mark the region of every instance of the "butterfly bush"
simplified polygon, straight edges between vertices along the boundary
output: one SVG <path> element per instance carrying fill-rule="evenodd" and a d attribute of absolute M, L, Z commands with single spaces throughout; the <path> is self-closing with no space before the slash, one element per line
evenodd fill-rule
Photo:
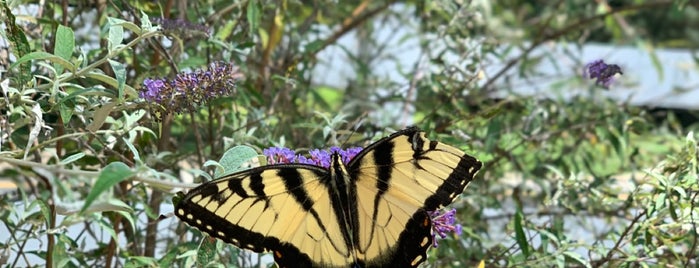
<path fill-rule="evenodd" d="M 332 153 L 338 153 L 341 158 L 343 163 L 347 164 L 357 155 L 362 151 L 363 147 L 354 147 L 346 149 L 342 149 L 336 145 L 327 150 L 314 149 L 309 151 L 310 158 L 300 154 L 296 154 L 294 150 L 283 147 L 271 147 L 263 150 L 263 155 L 265 155 L 269 164 L 278 164 L 299 163 L 320 166 L 326 168 L 330 167 Z M 428 212 L 432 222 L 433 247 L 438 247 L 437 236 L 442 239 L 446 238 L 448 233 L 452 232 L 459 236 L 462 234 L 462 226 L 456 222 L 456 209 L 453 209 L 443 212 L 439 210 Z"/>
<path fill-rule="evenodd" d="M 585 65 L 584 76 L 590 79 L 596 79 L 595 84 L 600 85 L 600 84 L 606 88 L 610 86 L 614 80 L 614 77 L 616 73 L 623 75 L 621 68 L 615 64 L 607 64 L 602 60 L 597 60 Z"/>
<path fill-rule="evenodd" d="M 334 153 L 338 153 L 343 163 L 347 164 L 363 149 L 360 147 L 354 147 L 346 149 L 342 149 L 336 146 L 334 146 L 327 150 L 314 149 L 309 151 L 309 158 L 301 154 L 297 154 L 291 149 L 283 147 L 272 147 L 263 150 L 263 155 L 265 155 L 269 164 L 278 164 L 297 163 L 314 165 L 327 168 L 330 168 L 331 155 Z"/>
<path fill-rule="evenodd" d="M 235 91 L 237 87 L 237 81 L 244 76 L 235 65 L 228 63 L 215 62 L 208 66 L 207 70 L 196 70 L 192 72 L 181 72 L 173 79 L 160 78 L 154 79 L 149 78 L 145 79 L 139 93 L 139 97 L 148 102 L 151 108 L 155 108 L 159 112 L 173 112 L 178 113 L 195 111 L 201 105 L 219 97 L 232 95 Z"/>

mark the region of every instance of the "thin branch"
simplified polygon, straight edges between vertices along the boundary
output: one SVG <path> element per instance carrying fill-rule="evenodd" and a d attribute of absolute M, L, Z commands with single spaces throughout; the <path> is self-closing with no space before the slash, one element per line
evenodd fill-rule
<path fill-rule="evenodd" d="M 624 241 L 624 239 L 638 222 L 639 222 L 642 217 L 646 215 L 647 211 L 645 209 L 635 217 L 629 224 L 619 237 L 614 246 L 610 249 L 605 257 L 597 261 L 596 260 L 595 266 L 600 266 L 610 261 L 614 255 L 614 253 L 618 250 L 621 245 L 622 241 Z"/>
<path fill-rule="evenodd" d="M 696 200 L 699 195 L 699 192 L 695 192 L 694 196 L 692 197 L 692 201 L 689 203 L 691 204 L 689 217 L 691 221 L 692 225 L 693 238 L 692 245 L 689 251 L 688 250 L 688 255 L 684 263 L 684 267 L 690 267 L 690 262 L 695 259 L 696 252 L 698 241 L 697 225 L 696 223 L 694 213 L 695 215 L 695 204 L 697 204 L 697 200 Z"/>
<path fill-rule="evenodd" d="M 327 47 L 337 42 L 337 40 L 355 28 L 386 9 L 396 1 L 394 0 L 385 2 L 382 6 L 357 16 L 350 18 L 346 19 L 343 23 L 340 29 L 338 30 L 324 41 L 322 45 L 317 48 L 316 50 L 309 52 L 307 56 L 312 56 L 323 50 Z"/>
<path fill-rule="evenodd" d="M 563 28 L 551 34 L 541 36 L 541 37 L 536 40 L 517 57 L 511 60 L 498 72 L 489 79 L 482 87 L 486 91 L 491 90 L 493 83 L 519 62 L 525 58 L 537 47 L 550 40 L 554 40 L 579 28 L 585 27 L 589 24 L 596 20 L 602 19 L 608 16 L 618 13 L 633 10 L 656 8 L 663 6 L 672 5 L 674 1 L 666 0 L 667 1 L 662 1 L 640 4 L 641 5 L 626 6 L 615 9 L 609 12 L 582 19 Z"/>

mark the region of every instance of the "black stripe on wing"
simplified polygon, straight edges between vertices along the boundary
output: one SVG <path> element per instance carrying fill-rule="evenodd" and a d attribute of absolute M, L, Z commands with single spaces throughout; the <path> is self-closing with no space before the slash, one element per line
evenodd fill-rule
<path fill-rule="evenodd" d="M 483 164 L 475 158 L 464 153 L 460 158 L 460 160 L 456 167 L 455 166 L 449 176 L 433 195 L 426 200 L 424 208 L 429 212 L 450 204 L 455 198 L 457 196 L 463 192 L 465 188 L 473 179 L 475 175 Z M 447 146 L 436 141 L 431 141 L 429 147 L 431 151 L 439 150 L 438 145 Z M 419 155 L 416 151 L 416 155 Z"/>
<path fill-rule="evenodd" d="M 261 252 L 267 250 L 275 252 L 275 256 L 283 253 L 287 258 L 295 253 L 287 253 L 294 245 L 286 244 L 277 237 L 268 236 L 237 224 L 226 219 L 223 211 L 212 211 L 210 204 L 214 203 L 216 210 L 228 202 L 232 202 L 231 198 L 235 196 L 235 199 L 255 199 L 253 203 L 264 202 L 264 212 L 270 205 L 269 193 L 265 191 L 265 187 L 262 172 L 276 171 L 277 177 L 284 182 L 285 191 L 275 194 L 290 194 L 300 207 L 302 213 L 309 213 L 324 232 L 326 228 L 322 218 L 313 208 L 313 202 L 305 190 L 302 177 L 298 172 L 299 168 L 312 171 L 319 178 L 324 178 L 328 174 L 326 170 L 318 167 L 307 165 L 291 165 L 284 165 L 264 166 L 229 175 L 223 178 L 204 183 L 189 192 L 176 204 L 175 213 L 178 217 L 189 225 L 231 244 L 257 252 Z M 263 220 L 276 221 L 277 216 Z M 274 224 L 285 224 L 282 222 L 275 222 Z M 286 228 L 283 226 L 275 228 Z"/>

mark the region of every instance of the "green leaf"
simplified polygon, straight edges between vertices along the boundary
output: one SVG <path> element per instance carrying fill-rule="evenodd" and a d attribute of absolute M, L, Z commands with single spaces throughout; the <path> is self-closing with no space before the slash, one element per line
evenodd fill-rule
<path fill-rule="evenodd" d="M 72 72 L 74 72 L 76 67 L 70 62 L 62 58 L 52 54 L 45 52 L 34 52 L 27 54 L 19 59 L 9 67 L 13 68 L 22 63 L 37 59 L 47 60 L 53 63 L 57 63 Z"/>
<path fill-rule="evenodd" d="M 125 268 L 131 268 L 150 267 L 158 267 L 156 259 L 152 257 L 140 256 L 128 256 L 127 261 L 124 265 Z"/>
<path fill-rule="evenodd" d="M 65 158 L 59 162 L 59 165 L 66 165 L 73 162 L 78 160 L 85 156 L 85 153 L 80 152 L 69 156 Z"/>
<path fill-rule="evenodd" d="M 547 230 L 541 229 L 543 230 L 539 230 L 539 232 L 542 238 L 542 250 L 543 254 L 547 252 L 547 244 L 549 243 L 553 243 L 553 246 L 557 247 L 560 246 L 560 242 L 558 238 L 555 234 L 552 233 Z M 543 241 L 545 240 L 548 242 L 544 243 Z"/>
<path fill-rule="evenodd" d="M 112 24 L 114 21 L 110 18 L 110 25 L 108 33 L 108 51 L 111 52 L 122 43 L 124 35 L 124 30 L 122 26 L 117 24 Z"/>
<path fill-rule="evenodd" d="M 150 31 L 152 27 L 153 27 L 149 17 L 142 9 L 141 12 L 141 24 L 140 28 L 145 31 Z"/>
<path fill-rule="evenodd" d="M 574 252 L 566 251 L 567 252 L 563 252 L 562 254 L 571 259 L 577 263 L 584 266 L 585 267 L 590 268 L 591 266 L 591 264 L 585 260 L 580 256 L 580 254 Z"/>
<path fill-rule="evenodd" d="M 195 251 L 199 244 L 192 242 L 187 242 L 183 243 L 176 244 L 173 248 L 172 246 L 167 253 L 158 261 L 158 267 L 169 267 L 174 265 L 176 261 L 180 258 L 183 253 L 190 251 Z"/>
<path fill-rule="evenodd" d="M 308 51 L 309 54 L 311 54 L 319 50 L 324 46 L 325 42 L 325 40 L 317 39 L 319 40 L 315 40 L 305 45 L 305 51 Z"/>
<path fill-rule="evenodd" d="M 30 211 L 33 207 L 38 205 L 40 209 L 40 211 L 45 221 L 46 226 L 47 230 L 48 228 L 52 228 L 50 224 L 52 218 L 52 214 L 50 209 L 49 208 L 47 201 L 43 199 L 37 199 L 33 201 L 32 202 L 28 208 Z"/>
<path fill-rule="evenodd" d="M 215 173 L 223 172 L 225 170 L 223 166 L 221 164 L 214 160 L 207 160 L 203 165 L 202 164 L 203 168 L 208 168 L 212 166 L 215 166 Z"/>
<path fill-rule="evenodd" d="M 114 102 L 110 102 L 103 105 L 95 110 L 92 115 L 92 122 L 85 128 L 90 131 L 94 132 L 100 129 L 116 105 Z"/>
<path fill-rule="evenodd" d="M 529 245 L 524 231 L 523 228 L 523 217 L 522 213 L 520 209 L 519 208 L 515 215 L 514 221 L 514 225 L 515 237 L 517 242 L 521 249 L 523 254 L 527 259 L 530 255 L 529 249 Z"/>
<path fill-rule="evenodd" d="M 109 62 L 114 72 L 114 74 L 116 78 L 117 84 L 118 98 L 120 102 L 124 100 L 124 88 L 126 80 L 126 69 L 124 65 L 116 61 L 110 60 L 109 61 Z"/>
<path fill-rule="evenodd" d="M 87 77 L 93 79 L 95 79 L 108 85 L 116 89 L 120 88 L 120 84 L 118 80 L 109 76 L 99 73 L 97 73 L 91 72 L 84 75 Z M 128 85 L 123 85 L 124 93 L 130 96 L 136 97 L 138 94 L 136 90 L 132 87 Z"/>
<path fill-rule="evenodd" d="M 107 191 L 120 182 L 125 180 L 135 174 L 127 165 L 121 162 L 112 162 L 105 167 L 100 173 L 100 174 L 87 197 L 86 198 L 85 203 L 81 211 L 84 212 L 95 200 L 98 196 Z"/>
<path fill-rule="evenodd" d="M 187 170 L 195 177 L 193 178 L 204 177 L 206 181 L 208 181 L 212 180 L 210 174 L 202 170 L 198 169 L 189 169 L 191 170 Z M 202 166 L 206 167 L 208 162 L 209 164 L 212 162 L 216 163 L 217 165 L 219 164 L 215 161 L 212 160 L 205 162 L 206 163 Z"/>
<path fill-rule="evenodd" d="M 65 126 L 66 125 L 71 121 L 69 121 L 72 116 L 75 109 L 71 107 L 70 107 L 64 102 L 62 101 L 58 103 L 58 105 L 59 113 L 63 122 Z"/>
<path fill-rule="evenodd" d="M 118 237 L 116 233 L 116 230 L 114 230 L 114 225 L 109 222 L 108 222 L 106 217 L 100 217 L 96 222 L 101 228 L 103 230 L 109 234 L 111 238 L 117 241 Z"/>
<path fill-rule="evenodd" d="M 219 178 L 226 175 L 231 174 L 238 171 L 250 168 L 254 164 L 257 159 L 258 154 L 255 150 L 250 147 L 246 146 L 235 146 L 225 152 L 221 158 L 218 163 L 223 170 L 217 168 L 214 174 L 214 178 Z"/>
<path fill-rule="evenodd" d="M 679 195 L 680 199 L 684 199 L 688 197 L 688 195 L 685 190 L 685 189 L 679 186 L 674 186 L 670 188 Z"/>
<path fill-rule="evenodd" d="M 259 27 L 260 22 L 261 18 L 261 12 L 259 4 L 259 1 L 253 1 L 255 0 L 251 1 L 248 1 L 247 10 L 247 19 L 249 26 L 249 34 L 250 36 L 254 36 L 257 32 L 257 30 Z"/>
<path fill-rule="evenodd" d="M 564 268 L 565 266 L 565 256 L 562 254 L 556 254 L 555 257 L 555 262 L 557 267 Z"/>
<path fill-rule="evenodd" d="M 202 241 L 199 248 L 197 252 L 197 262 L 199 265 L 199 267 L 206 267 L 210 263 L 214 261 L 218 253 L 216 246 L 218 240 L 211 237 L 205 237 Z"/>
<path fill-rule="evenodd" d="M 10 50 L 14 53 L 16 57 L 23 57 L 28 54 L 29 54 L 31 49 L 27 39 L 21 27 L 16 24 L 16 19 L 12 11 L 8 6 L 6 1 L 2 1 L 0 4 L 2 4 L 4 16 L 1 16 L 5 25 L 5 34 L 11 46 Z M 23 85 L 32 80 L 31 65 L 24 62 L 16 62 L 11 65 L 10 69 L 14 68 L 19 64 L 19 69 L 16 77 L 18 85 Z"/>
<path fill-rule="evenodd" d="M 665 193 L 659 193 L 654 202 L 654 211 L 658 211 L 664 208 L 665 207 L 666 195 Z"/>
<path fill-rule="evenodd" d="M 62 25 L 59 25 L 56 32 L 56 36 L 54 52 L 55 55 L 62 58 L 69 62 L 71 61 L 73 51 L 75 47 L 75 41 L 74 32 L 69 28 Z M 57 74 L 61 74 L 63 71 L 63 66 L 56 63 L 53 64 Z"/>
<path fill-rule="evenodd" d="M 139 152 L 132 143 L 132 142 L 125 138 L 122 138 L 122 139 L 124 143 L 129 149 L 132 152 L 134 160 L 141 161 L 140 154 Z"/>
<path fill-rule="evenodd" d="M 132 22 L 127 21 L 122 19 L 110 17 L 109 19 L 108 17 L 108 23 L 110 27 L 115 26 L 122 27 L 127 29 L 135 33 L 140 35 L 142 33 L 142 29 L 137 25 Z M 119 43 L 114 43 L 114 45 L 117 45 L 121 43 L 121 41 L 117 42 Z M 123 32 L 123 28 L 121 31 Z M 122 35 L 123 38 L 123 34 Z"/>
<path fill-rule="evenodd" d="M 226 40 L 230 37 L 233 32 L 234 29 L 237 24 L 237 21 L 233 20 L 232 20 L 225 22 L 224 26 L 218 29 L 215 34 L 215 39 L 220 40 Z"/>
<path fill-rule="evenodd" d="M 72 248 L 70 241 L 70 238 L 65 235 L 67 234 L 60 234 L 56 235 L 56 239 L 55 245 L 52 254 L 52 261 L 53 267 L 66 267 L 69 262 L 71 258 L 68 254 L 70 248 Z"/>
<path fill-rule="evenodd" d="M 674 221 L 678 221 L 679 219 L 679 215 L 678 217 L 675 205 L 675 203 L 671 201 L 673 200 L 668 200 L 668 209 L 671 217 Z"/>

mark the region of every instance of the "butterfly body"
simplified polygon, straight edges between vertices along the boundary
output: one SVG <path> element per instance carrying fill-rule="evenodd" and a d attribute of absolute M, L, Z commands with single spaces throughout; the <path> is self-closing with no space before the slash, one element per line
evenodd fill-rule
<path fill-rule="evenodd" d="M 326 168 L 303 164 L 288 164 L 263 166 L 229 175 L 217 180 L 205 183 L 189 192 L 176 206 L 175 214 L 190 225 L 224 241 L 256 252 L 271 251 L 279 267 L 415 267 L 426 259 L 426 252 L 432 242 L 431 220 L 428 212 L 449 204 L 460 194 L 481 166 L 479 161 L 455 148 L 426 138 L 418 128 L 408 128 L 378 141 L 363 150 L 345 166 L 337 152 L 332 155 L 330 167 Z"/>

